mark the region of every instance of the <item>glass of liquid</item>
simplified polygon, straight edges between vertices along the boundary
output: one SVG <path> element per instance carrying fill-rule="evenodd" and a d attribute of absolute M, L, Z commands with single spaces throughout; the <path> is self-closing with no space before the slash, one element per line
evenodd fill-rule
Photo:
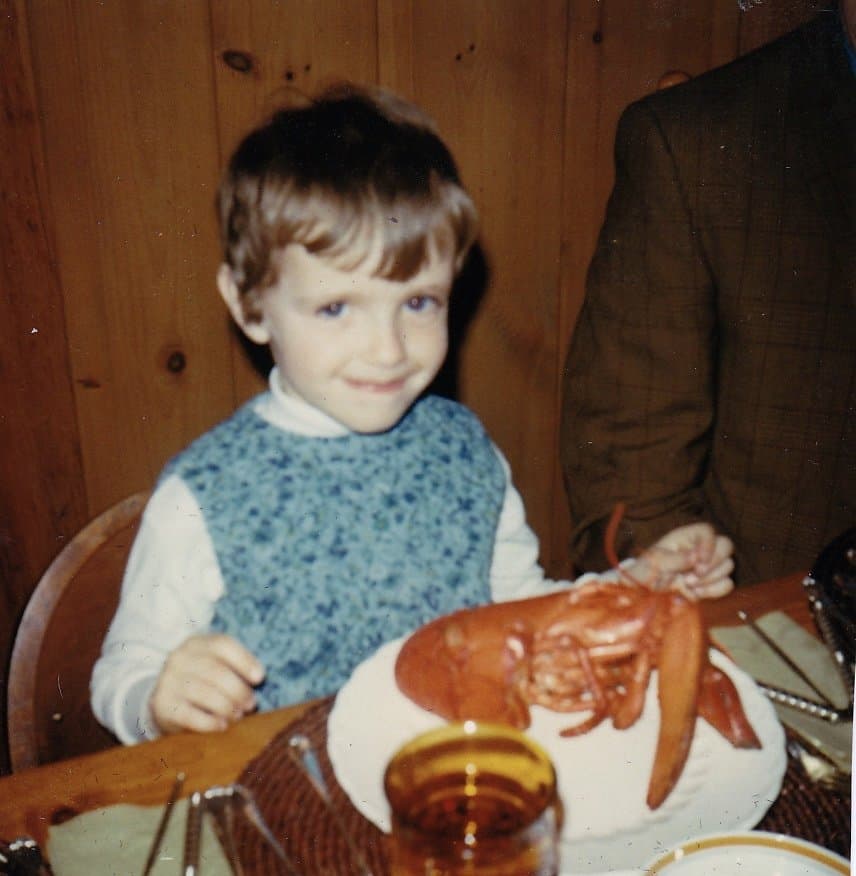
<path fill-rule="evenodd" d="M 385 772 L 384 787 L 391 811 L 391 871 L 394 876 L 459 876 L 557 876 L 559 869 L 558 838 L 562 817 L 554 767 L 545 751 L 523 733 L 506 726 L 467 720 L 439 727 L 410 741 L 394 755 Z"/>

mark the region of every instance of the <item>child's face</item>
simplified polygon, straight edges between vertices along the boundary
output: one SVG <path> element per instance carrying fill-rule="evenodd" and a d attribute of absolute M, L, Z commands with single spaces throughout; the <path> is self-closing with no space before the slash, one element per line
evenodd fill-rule
<path fill-rule="evenodd" d="M 340 270 L 320 257 L 309 254 L 301 245 L 289 244 L 278 255 L 278 282 L 260 295 L 260 322 L 241 325 L 253 341 L 269 343 L 284 392 L 310 403 L 355 432 L 371 433 L 383 431 L 395 425 L 436 375 L 446 355 L 448 302 L 454 274 L 453 259 L 434 254 L 424 267 L 408 281 L 392 281 L 374 275 L 372 259 L 352 270 Z"/>

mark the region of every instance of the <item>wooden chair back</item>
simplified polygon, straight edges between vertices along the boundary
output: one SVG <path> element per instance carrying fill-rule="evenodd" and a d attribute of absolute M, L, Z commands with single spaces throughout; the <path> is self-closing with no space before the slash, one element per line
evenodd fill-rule
<path fill-rule="evenodd" d="M 118 740 L 98 723 L 90 708 L 89 685 L 91 671 L 116 608 L 127 557 L 149 494 L 143 491 L 121 501 L 94 519 L 62 549 L 39 581 L 25 609 L 15 637 L 9 669 L 7 696 L 7 723 L 10 763 L 13 772 L 116 745 Z"/>

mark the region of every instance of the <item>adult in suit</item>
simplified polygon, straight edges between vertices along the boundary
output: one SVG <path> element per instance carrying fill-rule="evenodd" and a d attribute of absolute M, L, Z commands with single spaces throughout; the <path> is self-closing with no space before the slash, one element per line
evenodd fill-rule
<path fill-rule="evenodd" d="M 856 521 L 856 244 L 853 231 L 856 208 L 856 0 L 844 0 L 843 8 L 826 11 L 801 28 L 728 65 L 631 105 L 620 119 L 616 141 L 616 181 L 587 281 L 586 297 L 566 362 L 561 440 L 562 462 L 573 521 L 572 550 L 578 565 L 596 570 L 605 564 L 602 547 L 605 524 L 616 501 L 629 506 L 617 545 L 620 554 L 632 553 L 678 524 L 708 520 L 734 541 L 738 585 L 808 568 L 823 545 Z"/>

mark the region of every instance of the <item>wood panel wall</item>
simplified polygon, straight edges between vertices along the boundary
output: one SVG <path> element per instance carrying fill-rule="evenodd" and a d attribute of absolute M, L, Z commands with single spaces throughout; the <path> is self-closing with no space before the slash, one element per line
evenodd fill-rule
<path fill-rule="evenodd" d="M 612 181 L 612 146 L 617 115 L 628 102 L 651 91 L 668 69 L 696 75 L 770 40 L 810 16 L 813 0 L 783 0 L 739 10 L 735 0 L 286 0 L 0 0 L 2 118 L 0 318 L 0 653 L 5 655 L 13 628 L 36 579 L 65 539 L 88 519 L 121 498 L 151 484 L 168 457 L 264 386 L 257 365 L 231 328 L 212 284 L 219 256 L 212 199 L 220 169 L 239 137 L 294 90 L 307 93 L 338 79 L 382 84 L 419 103 L 433 116 L 454 153 L 483 217 L 484 294 L 459 356 L 458 395 L 479 414 L 510 461 L 552 575 L 566 575 L 568 522 L 556 453 L 560 367 L 583 293 L 584 276 Z"/>

